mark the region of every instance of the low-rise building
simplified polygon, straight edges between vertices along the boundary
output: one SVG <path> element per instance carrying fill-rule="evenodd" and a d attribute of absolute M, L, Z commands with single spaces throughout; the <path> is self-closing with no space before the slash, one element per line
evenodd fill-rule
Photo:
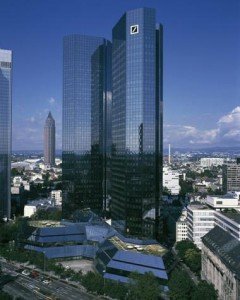
<path fill-rule="evenodd" d="M 61 206 L 62 204 L 62 190 L 54 190 L 52 191 L 51 192 L 51 199 L 53 199 L 55 205 L 57 206 Z"/>
<path fill-rule="evenodd" d="M 240 241 L 232 236 L 231 234 L 218 226 L 217 226 L 206 234 L 202 239 L 202 268 L 201 275 L 202 279 L 207 281 L 213 284 L 216 290 L 218 290 L 219 300 L 240 300 Z"/>
<path fill-rule="evenodd" d="M 223 196 L 207 196 L 206 200 L 206 204 L 214 209 L 218 210 L 227 209 L 231 209 L 229 208 L 236 209 L 240 209 L 240 205 L 239 192 L 232 192 L 227 194 Z"/>
<path fill-rule="evenodd" d="M 41 199 L 32 201 L 24 206 L 24 217 L 31 217 L 37 210 L 42 209 L 47 209 L 53 207 L 53 204 L 51 200 L 52 199 Z"/>
<path fill-rule="evenodd" d="M 28 204 L 24 206 L 24 217 L 31 217 L 37 210 L 37 205 L 32 204 Z"/>
<path fill-rule="evenodd" d="M 23 180 L 21 176 L 15 176 L 13 179 L 13 185 L 17 187 L 19 187 L 22 183 Z"/>

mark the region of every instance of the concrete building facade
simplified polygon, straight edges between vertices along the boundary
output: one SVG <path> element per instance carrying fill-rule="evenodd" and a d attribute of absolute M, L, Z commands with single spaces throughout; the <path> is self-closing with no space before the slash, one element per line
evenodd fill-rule
<path fill-rule="evenodd" d="M 188 232 L 187 235 L 188 239 L 194 242 L 199 249 L 201 249 L 202 243 L 201 238 L 213 228 L 214 228 L 215 224 L 214 210 L 205 205 L 199 204 L 192 204 L 187 207 L 187 228 Z"/>
<path fill-rule="evenodd" d="M 221 228 L 217 226 L 208 233 L 208 234 L 203 237 L 202 242 L 202 270 L 201 275 L 202 279 L 207 281 L 213 284 L 218 291 L 218 300 L 240 300 L 240 259 L 239 255 L 240 251 L 240 242 L 236 239 L 229 233 Z"/>
<path fill-rule="evenodd" d="M 187 211 L 188 210 L 184 209 L 181 215 L 176 223 L 176 242 L 183 241 L 181 240 L 186 240 L 187 238 L 188 227 L 187 226 Z"/>

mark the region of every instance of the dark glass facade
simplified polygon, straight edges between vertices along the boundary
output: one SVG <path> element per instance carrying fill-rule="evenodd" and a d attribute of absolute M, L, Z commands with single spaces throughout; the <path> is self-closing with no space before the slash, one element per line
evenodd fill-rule
<path fill-rule="evenodd" d="M 160 199 L 162 183 L 162 89 L 162 26 L 156 26 L 155 9 L 142 8 L 126 12 L 113 29 L 112 68 L 112 146 L 111 169 L 111 192 L 112 202 L 111 206 L 113 225 L 126 235 L 148 238 L 153 237 L 159 238 Z"/>
<path fill-rule="evenodd" d="M 110 113 L 108 110 L 111 108 L 111 78 L 110 74 L 111 66 L 111 43 L 102 38 L 79 35 L 71 35 L 64 38 L 63 46 L 64 50 L 63 57 L 63 214 L 64 218 L 69 218 L 73 217 L 76 211 L 84 208 L 90 208 L 94 211 L 99 212 L 103 209 L 106 192 L 106 157 L 111 144 L 111 132 L 107 131 Z"/>
<path fill-rule="evenodd" d="M 10 200 L 10 182 L 11 160 L 11 111 L 12 101 L 11 97 L 12 67 L 12 52 L 8 50 L 4 50 L 0 49 L 0 219 L 5 218 L 10 218 L 11 205 Z"/>

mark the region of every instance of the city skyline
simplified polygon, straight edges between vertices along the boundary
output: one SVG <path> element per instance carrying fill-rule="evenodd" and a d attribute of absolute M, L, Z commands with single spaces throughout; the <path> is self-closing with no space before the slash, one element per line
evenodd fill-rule
<path fill-rule="evenodd" d="M 4 1 L 0 15 L 0 42 L 2 48 L 13 49 L 15 59 L 13 99 L 13 150 L 42 149 L 41 130 L 47 110 L 52 110 L 56 118 L 56 124 L 59 129 L 57 136 L 57 149 L 61 149 L 61 114 L 62 94 L 61 85 L 62 63 L 61 40 L 64 35 L 74 33 L 104 36 L 109 39 L 111 34 L 110 29 L 114 24 L 115 20 L 120 18 L 123 12 L 130 9 L 146 6 L 155 8 L 157 12 L 157 19 L 161 21 L 165 27 L 164 38 L 165 43 L 164 72 L 164 136 L 165 144 L 170 142 L 173 147 L 232 146 L 237 145 L 240 140 L 239 73 L 239 1 L 220 1 L 202 1 L 194 4 L 187 0 L 181 3 L 174 1 L 170 3 L 155 1 L 122 1 L 114 4 L 106 0 L 100 7 L 98 1 L 90 1 L 89 4 L 73 1 L 69 4 L 64 3 L 46 2 L 42 4 L 28 3 L 28 10 L 22 9 L 24 1 L 20 1 L 12 6 L 12 1 Z M 101 13 L 96 13 L 93 9 L 97 4 Z M 37 69 L 33 77 L 31 69 Z M 33 22 L 33 26 L 29 26 L 29 22 Z M 47 24 L 44 31 L 43 23 Z"/>

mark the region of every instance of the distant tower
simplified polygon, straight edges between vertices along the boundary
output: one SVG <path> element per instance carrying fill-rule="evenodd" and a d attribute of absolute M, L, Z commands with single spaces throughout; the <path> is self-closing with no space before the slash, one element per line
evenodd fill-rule
<path fill-rule="evenodd" d="M 46 165 L 48 165 L 53 166 L 55 163 L 55 121 L 52 116 L 50 111 L 49 113 L 45 123 L 44 130 L 44 161 Z"/>
<path fill-rule="evenodd" d="M 169 148 L 168 151 L 169 149 L 168 154 L 168 162 L 170 166 L 171 162 L 171 144 L 169 144 Z"/>

